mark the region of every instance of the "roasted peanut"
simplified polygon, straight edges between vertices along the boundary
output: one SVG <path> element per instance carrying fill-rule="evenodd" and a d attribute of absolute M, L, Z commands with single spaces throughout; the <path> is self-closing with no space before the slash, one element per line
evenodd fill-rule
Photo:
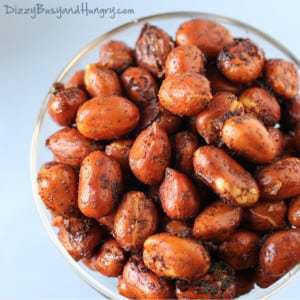
<path fill-rule="evenodd" d="M 136 43 L 136 47 L 135 51 L 136 55 L 136 59 L 139 66 L 143 67 L 148 70 L 155 75 L 159 77 L 163 76 L 163 70 L 167 56 L 174 46 L 174 44 L 170 36 L 166 32 L 159 28 L 155 26 L 149 24 L 145 24 L 141 31 L 140 35 Z"/>
<path fill-rule="evenodd" d="M 241 270 L 255 267 L 258 262 L 258 250 L 259 240 L 260 240 L 258 235 L 250 231 L 245 231 L 241 230 L 235 232 L 225 241 L 220 245 L 219 250 L 219 254 L 221 258 L 228 264 L 236 270 Z"/>
<path fill-rule="evenodd" d="M 59 227 L 58 237 L 60 241 L 68 253 L 76 260 L 78 260 L 84 257 L 90 257 L 93 253 L 94 249 L 98 246 L 103 236 L 102 231 L 94 220 L 83 217 L 75 218 L 77 217 L 71 217 L 63 220 L 63 223 Z"/>
<path fill-rule="evenodd" d="M 274 144 L 275 150 L 276 155 L 274 156 L 277 158 L 281 156 L 283 154 L 284 150 L 288 148 L 289 146 L 289 139 L 288 135 L 284 135 L 282 131 L 280 129 L 272 127 L 268 127 L 270 128 L 267 128 L 271 138 L 272 138 Z"/>
<path fill-rule="evenodd" d="M 127 173 L 130 169 L 129 164 L 129 154 L 133 141 L 131 140 L 120 140 L 112 142 L 105 147 L 105 153 L 109 156 L 113 158 L 117 161 L 118 161 L 121 166 L 123 171 Z"/>
<path fill-rule="evenodd" d="M 300 227 L 300 197 L 296 197 L 298 198 L 293 199 L 290 204 L 288 210 L 288 219 L 290 223 L 291 224 L 296 227 Z"/>
<path fill-rule="evenodd" d="M 121 77 L 122 82 L 126 92 L 129 98 L 139 106 L 143 107 L 149 104 L 149 102 L 156 98 L 157 96 L 158 87 L 156 82 L 154 78 L 149 71 L 143 68 L 139 67 L 130 67 L 125 70 Z"/>
<path fill-rule="evenodd" d="M 115 95 L 121 95 L 121 86 L 120 81 L 116 73 L 112 70 L 101 67 L 96 64 L 90 64 L 86 66 L 84 76 L 84 81 L 86 89 L 91 96 L 94 97 L 98 96 L 101 97 L 105 97 Z"/>
<path fill-rule="evenodd" d="M 270 59 L 266 62 L 264 70 L 265 74 L 265 78 L 267 82 L 276 93 L 286 98 L 291 99 L 297 96 L 299 85 L 299 79 L 298 72 L 296 67 L 293 63 L 280 59 Z"/>
<path fill-rule="evenodd" d="M 140 299 L 170 299 L 174 298 L 174 294 L 172 286 L 166 279 L 158 277 L 158 276 L 146 268 L 141 258 L 135 256 L 131 257 L 124 267 L 122 275 L 119 279 L 118 286 L 118 290 L 120 294 L 124 296 L 129 298 Z"/>
<path fill-rule="evenodd" d="M 115 277 L 119 276 L 122 272 L 126 257 L 125 258 L 125 254 L 123 250 L 114 239 L 109 239 L 102 245 L 99 251 L 96 255 L 95 266 L 96 270 L 103 274 L 104 275 L 110 277 Z"/>
<path fill-rule="evenodd" d="M 155 123 L 162 129 L 166 131 L 166 133 L 171 134 L 176 133 L 179 129 L 181 125 L 181 119 L 180 117 L 173 114 L 166 110 L 161 108 L 157 118 L 156 117 Z"/>
<path fill-rule="evenodd" d="M 113 139 L 125 135 L 135 128 L 138 123 L 140 115 L 137 107 L 131 102 L 125 98 L 117 96 L 105 97 L 107 98 L 96 97 L 83 104 L 78 111 L 76 121 L 79 132 L 90 139 L 99 140 Z"/>
<path fill-rule="evenodd" d="M 175 170 L 170 168 L 166 168 L 165 177 L 160 187 L 159 192 L 162 207 L 167 216 L 173 219 L 183 219 L 190 218 L 196 215 L 200 207 L 200 201 L 198 193 L 195 187 L 190 179 L 186 175 Z"/>
<path fill-rule="evenodd" d="M 199 144 L 196 136 L 192 133 L 188 131 L 180 131 L 182 132 L 178 132 L 175 136 L 174 146 L 175 156 L 175 164 L 178 169 L 183 172 L 189 175 L 193 174 L 193 155 L 199 146 Z"/>
<path fill-rule="evenodd" d="M 75 122 L 77 110 L 87 99 L 86 94 L 80 89 L 76 87 L 71 87 L 69 88 L 63 89 L 53 93 L 50 97 L 48 103 L 48 113 L 54 121 L 58 124 L 62 126 L 67 126 L 71 125 Z"/>
<path fill-rule="evenodd" d="M 73 87 L 79 88 L 83 90 L 85 90 L 84 77 L 84 70 L 80 70 L 76 72 L 75 72 L 71 78 L 69 80 L 66 85 L 66 88 Z"/>
<path fill-rule="evenodd" d="M 206 109 L 196 116 L 196 128 L 197 132 L 201 135 L 208 144 L 221 142 L 220 141 L 221 130 L 226 119 L 228 119 L 230 116 L 243 114 L 243 106 L 238 102 L 237 98 L 234 94 L 227 92 L 220 92 L 215 95 L 209 105 L 207 109 Z"/>
<path fill-rule="evenodd" d="M 78 130 L 74 128 L 63 128 L 50 136 L 46 141 L 46 146 L 51 150 L 54 155 L 56 161 L 76 167 L 80 166 L 82 161 L 88 154 L 96 149 L 96 147 L 91 140 L 87 139 L 87 138 L 80 134 Z"/>
<path fill-rule="evenodd" d="M 252 207 L 244 211 L 243 217 L 245 225 L 250 229 L 256 231 L 263 232 L 282 228 L 285 224 L 285 220 L 287 209 L 285 204 L 283 201 L 275 202 L 264 201 L 260 201 Z"/>
<path fill-rule="evenodd" d="M 197 279 L 206 274 L 210 267 L 210 259 L 209 255 L 203 246 L 196 242 L 190 239 L 182 238 L 165 233 L 161 233 L 152 236 L 147 239 L 144 244 L 143 257 L 144 262 L 147 267 L 159 276 L 181 279 Z"/>
<path fill-rule="evenodd" d="M 229 148 L 241 155 L 252 161 L 260 163 L 267 163 L 272 161 L 277 156 L 278 152 L 273 139 L 266 128 L 259 120 L 254 117 L 250 115 L 245 115 L 241 116 L 235 116 L 228 119 L 224 124 L 222 131 L 222 139 L 227 146 Z"/>
<path fill-rule="evenodd" d="M 141 181 L 146 184 L 153 184 L 160 183 L 163 178 L 166 167 L 168 166 L 171 154 L 171 148 L 169 140 L 167 135 L 165 131 L 160 128 L 157 124 L 154 124 L 141 132 L 134 142 L 131 148 L 129 155 L 129 161 L 130 167 L 135 176 Z"/>
<path fill-rule="evenodd" d="M 166 60 L 165 67 L 165 75 L 167 76 L 179 73 L 193 72 L 198 73 L 204 73 L 205 67 L 205 62 L 206 64 L 205 57 L 201 50 L 194 45 L 186 45 L 182 46 L 179 46 L 173 49 L 169 54 Z"/>
<path fill-rule="evenodd" d="M 151 199 L 145 196 L 144 193 L 137 191 L 132 191 L 125 194 L 122 201 L 117 210 L 114 220 L 114 235 L 116 239 L 122 248 L 126 250 L 138 250 L 142 248 L 143 244 L 147 237 L 155 233 L 157 228 L 158 218 L 157 211 Z"/>
<path fill-rule="evenodd" d="M 179 280 L 176 283 L 176 293 L 177 299 L 231 299 L 235 298 L 237 290 L 236 284 L 236 280 L 234 270 L 222 262 L 214 263 L 209 272 L 200 279 L 190 282 L 183 281 Z"/>
<path fill-rule="evenodd" d="M 111 69 L 115 71 L 119 72 L 125 69 L 133 63 L 133 52 L 124 42 L 118 41 L 109 41 L 101 46 L 100 50 L 99 61 L 98 65 L 105 68 Z"/>
<path fill-rule="evenodd" d="M 50 162 L 43 165 L 40 170 L 37 178 L 39 194 L 41 198 L 47 207 L 52 210 L 55 214 L 62 215 L 71 215 L 76 214 L 78 210 L 76 206 L 77 197 L 78 181 L 78 177 L 76 173 L 72 167 L 59 163 L 54 162 Z"/>
<path fill-rule="evenodd" d="M 300 123 L 300 95 L 297 95 L 296 97 L 289 102 L 288 112 L 289 116 L 291 119 L 292 123 L 296 124 Z"/>
<path fill-rule="evenodd" d="M 276 232 L 269 237 L 264 243 L 260 251 L 260 265 L 262 272 L 268 275 L 275 276 L 282 276 L 292 269 L 296 265 L 300 262 L 300 231 L 298 230 L 289 229 L 289 230 L 280 231 Z"/>
<path fill-rule="evenodd" d="M 108 156 L 101 151 L 94 151 L 87 156 L 83 161 L 80 169 L 78 199 L 78 207 L 85 216 L 97 219 L 110 213 L 118 199 L 122 190 L 122 177 L 121 168 L 118 162 Z"/>
<path fill-rule="evenodd" d="M 227 154 L 224 151 L 213 146 L 204 146 L 199 148 L 194 154 L 193 162 L 196 175 L 214 190 L 222 199 L 231 204 L 241 206 L 250 206 L 256 203 L 259 197 L 259 192 L 257 184 L 250 174 L 245 170 L 234 160 Z"/>
<path fill-rule="evenodd" d="M 241 208 L 236 207 L 232 207 L 220 201 L 217 201 L 205 208 L 196 218 L 194 224 L 193 231 L 193 235 L 197 238 L 203 240 L 217 240 L 215 241 L 223 240 L 230 236 L 235 229 L 239 226 L 242 216 L 242 212 Z"/>
<path fill-rule="evenodd" d="M 260 267 L 258 267 L 255 272 L 255 282 L 258 286 L 262 288 L 266 288 L 270 286 L 282 277 L 280 276 L 273 276 L 269 274 L 264 273 Z"/>
<path fill-rule="evenodd" d="M 165 231 L 170 234 L 173 235 L 184 238 L 189 237 L 191 237 L 192 231 L 192 230 L 185 222 L 177 220 L 173 220 L 169 222 L 168 222 L 165 227 Z"/>
<path fill-rule="evenodd" d="M 271 95 L 268 91 L 262 88 L 258 87 L 252 87 L 247 89 L 239 96 L 239 100 L 242 104 L 244 108 L 246 113 L 252 114 L 260 120 L 267 126 L 272 126 L 279 122 L 281 115 L 281 110 L 280 106 L 275 97 Z"/>
<path fill-rule="evenodd" d="M 212 98 L 209 81 L 203 76 L 199 74 L 195 73 L 180 73 L 168 76 L 163 82 L 161 86 L 158 94 L 160 103 L 164 108 L 174 114 L 181 116 L 192 116 L 197 114 L 204 110 L 211 100 Z"/>
<path fill-rule="evenodd" d="M 248 83 L 253 81 L 259 77 L 262 73 L 265 61 L 265 56 L 263 51 L 255 44 L 251 40 L 247 39 L 235 39 L 232 43 L 224 47 L 223 50 L 219 53 L 217 63 L 218 63 L 218 67 L 225 77 L 235 82 L 244 83 Z"/>
<path fill-rule="evenodd" d="M 293 157 L 287 157 L 289 158 L 284 158 L 277 161 L 268 166 L 265 167 L 260 170 L 257 175 L 257 181 L 259 185 L 264 199 L 275 200 L 279 200 L 297 196 L 300 195 L 300 159 Z"/>
<path fill-rule="evenodd" d="M 222 49 L 223 47 L 232 42 L 232 36 L 230 32 L 224 27 L 220 24 L 216 23 L 212 21 L 198 18 L 198 19 L 189 20 L 180 25 L 176 33 L 176 40 L 177 44 L 181 46 L 186 45 L 194 45 L 198 47 L 208 58 L 215 58 Z"/>
<path fill-rule="evenodd" d="M 114 222 L 114 218 L 116 213 L 116 209 L 114 209 L 107 215 L 103 216 L 98 219 L 97 218 L 98 223 L 106 228 L 109 232 L 113 232 Z"/>
<path fill-rule="evenodd" d="M 211 86 L 212 92 L 214 94 L 221 92 L 226 92 L 231 93 L 237 95 L 239 94 L 242 87 L 241 84 L 234 82 L 229 81 L 228 79 L 221 74 L 214 63 L 211 63 L 207 65 L 207 70 L 205 74 L 209 81 Z"/>

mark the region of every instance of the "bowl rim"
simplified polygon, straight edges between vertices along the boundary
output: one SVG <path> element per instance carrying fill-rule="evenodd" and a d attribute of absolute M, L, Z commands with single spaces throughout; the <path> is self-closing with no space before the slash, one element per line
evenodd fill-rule
<path fill-rule="evenodd" d="M 212 13 L 197 11 L 177 11 L 173 12 L 167 12 L 149 15 L 134 19 L 117 26 L 94 39 L 81 49 L 77 53 L 62 70 L 54 81 L 61 81 L 71 68 L 88 52 L 107 39 L 112 35 L 131 27 L 139 23 L 172 18 L 179 17 L 202 18 L 218 22 L 219 20 L 223 24 L 228 24 L 238 26 L 263 38 L 285 54 L 300 68 L 300 61 L 295 54 L 275 38 L 255 27 L 247 23 L 234 18 Z M 103 285 L 99 289 L 98 285 L 100 283 L 89 274 L 83 270 L 80 264 L 74 260 L 64 248 L 58 239 L 45 213 L 43 204 L 38 194 L 38 187 L 36 178 L 37 170 L 37 147 L 40 131 L 47 109 L 47 104 L 49 95 L 49 91 L 43 101 L 37 117 L 32 136 L 30 151 L 30 174 L 35 205 L 37 209 L 43 225 L 53 243 L 54 243 L 64 257 L 82 279 L 103 296 L 109 299 L 115 299 L 115 293 Z M 282 278 L 286 278 L 280 285 L 275 287 L 265 296 L 261 299 L 268 299 L 287 284 L 293 275 L 294 275 L 300 270 L 300 266 L 297 266 Z"/>

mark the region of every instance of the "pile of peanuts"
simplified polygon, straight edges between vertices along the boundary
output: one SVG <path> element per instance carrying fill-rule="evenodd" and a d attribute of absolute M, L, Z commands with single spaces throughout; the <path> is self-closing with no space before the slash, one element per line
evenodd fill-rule
<path fill-rule="evenodd" d="M 64 127 L 49 137 L 45 143 L 55 158 L 41 167 L 38 176 L 39 195 L 53 216 L 53 225 L 58 228 L 58 237 L 64 247 L 75 260 L 83 260 L 90 268 L 107 276 L 118 277 L 118 291 L 125 297 L 139 299 L 230 299 L 249 292 L 256 284 L 264 289 L 270 286 L 300 262 L 300 217 L 300 142 L 300 99 L 297 95 L 299 80 L 296 65 L 281 59 L 267 59 L 263 50 L 250 39 L 236 38 L 220 24 L 205 19 L 193 19 L 185 22 L 178 28 L 175 41 L 162 29 L 149 24 L 144 25 L 133 50 L 121 41 L 109 41 L 101 46 L 99 61 L 75 73 L 67 83 L 55 83 L 48 101 L 48 113 L 57 124 Z"/>

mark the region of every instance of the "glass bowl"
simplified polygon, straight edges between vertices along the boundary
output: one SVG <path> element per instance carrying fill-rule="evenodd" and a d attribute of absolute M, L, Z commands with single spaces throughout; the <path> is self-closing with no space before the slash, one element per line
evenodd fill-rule
<path fill-rule="evenodd" d="M 226 26 L 236 37 L 248 37 L 260 45 L 265 51 L 267 57 L 277 57 L 290 60 L 297 64 L 298 68 L 300 64 L 297 58 L 283 45 L 263 32 L 249 25 L 234 19 L 217 15 L 199 12 L 171 12 L 169 13 L 158 14 L 134 20 L 118 27 L 100 36 L 86 46 L 71 60 L 54 81 L 66 82 L 74 72 L 82 68 L 88 63 L 97 61 L 98 57 L 98 50 L 100 45 L 109 40 L 121 40 L 126 42 L 129 46 L 134 46 L 135 42 L 144 23 L 149 22 L 162 28 L 174 37 L 177 28 L 182 22 L 192 18 L 199 17 L 216 21 Z M 57 231 L 51 224 L 51 218 L 50 214 L 39 197 L 36 179 L 38 171 L 41 165 L 46 162 L 52 160 L 51 154 L 45 146 L 45 139 L 59 128 L 54 124 L 47 114 L 47 103 L 49 95 L 47 95 L 42 104 L 37 120 L 32 139 L 31 152 L 31 175 L 33 192 L 36 206 L 45 228 L 49 236 L 65 258 L 79 275 L 84 280 L 101 294 L 109 299 L 126 299 L 119 295 L 116 288 L 118 280 L 105 277 L 98 273 L 90 270 L 83 263 L 75 261 L 62 246 L 57 237 Z M 280 280 L 267 289 L 261 289 L 257 287 L 248 294 L 241 297 L 241 299 L 257 299 L 268 298 L 280 288 L 284 286 L 289 280 L 293 276 L 299 271 L 299 266 L 297 266 Z"/>

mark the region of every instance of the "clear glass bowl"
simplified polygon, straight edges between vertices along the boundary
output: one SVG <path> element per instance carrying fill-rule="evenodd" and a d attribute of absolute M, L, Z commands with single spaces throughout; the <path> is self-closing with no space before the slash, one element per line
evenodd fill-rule
<path fill-rule="evenodd" d="M 216 21 L 224 25 L 232 31 L 235 37 L 248 37 L 254 41 L 262 47 L 268 57 L 279 57 L 294 61 L 299 69 L 300 64 L 298 60 L 286 47 L 263 32 L 249 25 L 230 18 L 212 14 L 197 12 L 172 12 L 154 15 L 138 19 L 120 26 L 100 36 L 86 46 L 71 60 L 54 81 L 66 82 L 74 72 L 82 68 L 88 63 L 97 61 L 98 57 L 98 50 L 100 45 L 105 42 L 112 39 L 125 41 L 129 45 L 133 47 L 143 24 L 149 22 L 162 28 L 174 37 L 177 28 L 182 22 L 192 18 L 199 17 Z M 31 154 L 31 172 L 33 192 L 36 206 L 45 228 L 49 236 L 65 258 L 72 266 L 77 273 L 91 286 L 104 296 L 110 299 L 119 299 L 123 298 L 118 294 L 116 287 L 118 280 L 105 277 L 98 273 L 90 270 L 83 263 L 75 261 L 65 250 L 57 238 L 57 233 L 55 228 L 51 224 L 51 216 L 41 200 L 38 194 L 37 184 L 36 180 L 38 171 L 42 164 L 52 159 L 51 153 L 45 146 L 45 139 L 59 128 L 52 122 L 47 113 L 47 108 L 48 94 L 42 104 L 37 120 L 32 139 Z M 248 294 L 241 297 L 241 299 L 257 299 L 268 298 L 280 288 L 284 286 L 289 280 L 293 276 L 299 271 L 299 265 L 280 280 L 267 289 L 261 289 L 257 287 Z"/>

